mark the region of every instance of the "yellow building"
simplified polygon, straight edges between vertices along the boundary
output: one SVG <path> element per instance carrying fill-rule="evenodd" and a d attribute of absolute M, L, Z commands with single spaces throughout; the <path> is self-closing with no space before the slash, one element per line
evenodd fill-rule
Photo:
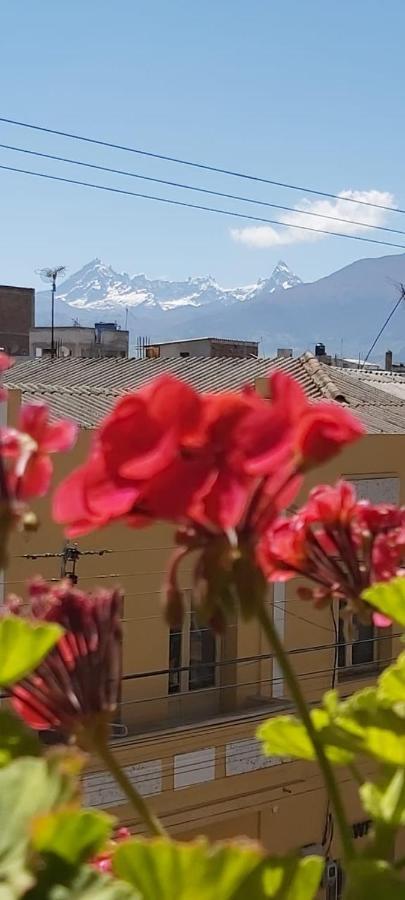
<path fill-rule="evenodd" d="M 120 711 L 112 730 L 113 747 L 128 773 L 173 835 L 186 839 L 202 832 L 214 839 L 244 834 L 261 840 L 271 853 L 322 845 L 331 859 L 339 859 L 340 848 L 329 819 L 330 810 L 316 766 L 306 763 L 263 759 L 254 736 L 257 725 L 273 713 L 290 708 L 283 678 L 256 624 L 232 623 L 223 639 L 215 638 L 207 628 L 200 628 L 191 605 L 190 574 L 184 573 L 184 586 L 190 602 L 182 634 L 169 632 L 160 612 L 160 588 L 173 543 L 171 528 L 163 525 L 139 531 L 117 526 L 79 540 L 76 572 L 81 588 L 118 584 L 124 589 L 124 673 Z M 92 430 L 123 391 L 137 387 L 163 371 L 175 373 L 201 390 L 237 389 L 249 382 L 265 397 L 269 388 L 264 375 L 277 366 L 297 377 L 311 399 L 331 399 L 355 411 L 368 429 L 366 437 L 309 477 L 305 493 L 314 483 L 335 481 L 341 475 L 356 483 L 361 498 L 405 503 L 405 401 L 338 370 L 325 367 L 308 353 L 297 359 L 260 360 L 192 359 L 139 360 L 27 360 L 19 362 L 9 375 L 8 419 L 14 423 L 20 401 L 44 400 L 55 415 L 75 418 L 81 427 L 78 443 L 72 452 L 57 460 L 56 482 L 86 456 Z M 357 641 L 346 645 L 337 610 L 316 611 L 295 596 L 296 582 L 269 588 L 268 602 L 309 701 L 317 701 L 324 691 L 335 684 L 343 696 L 366 683 L 398 649 L 398 639 L 388 632 L 376 639 L 370 627 L 362 626 Z M 36 504 L 42 525 L 37 534 L 14 539 L 3 591 L 23 592 L 25 580 L 37 572 L 54 579 L 71 566 L 61 530 L 50 519 L 48 498 Z M 86 804 L 110 808 L 132 831 L 142 830 L 115 785 L 95 760 L 84 780 Z M 368 830 L 350 774 L 342 769 L 340 777 L 355 836 L 360 840 Z"/>

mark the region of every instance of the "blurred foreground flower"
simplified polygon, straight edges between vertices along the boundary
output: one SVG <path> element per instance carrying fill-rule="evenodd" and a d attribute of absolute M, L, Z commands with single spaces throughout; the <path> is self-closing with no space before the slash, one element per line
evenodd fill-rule
<path fill-rule="evenodd" d="M 117 829 L 117 830 L 113 838 L 101 853 L 100 853 L 90 862 L 91 866 L 101 872 L 111 874 L 113 873 L 112 864 L 112 857 L 117 847 L 117 845 L 132 837 L 130 830 L 124 826 Z"/>
<path fill-rule="evenodd" d="M 52 465 L 49 454 L 70 449 L 76 439 L 77 427 L 73 422 L 63 420 L 51 422 L 46 404 L 30 404 L 21 407 L 18 428 L 0 427 L 0 569 L 4 568 L 7 560 L 7 543 L 12 529 L 33 530 L 37 524 L 36 516 L 27 507 L 27 500 L 43 495 L 48 490 L 52 474 Z M 0 374 L 13 364 L 11 358 L 0 352 Z M 6 392 L 0 387 L 0 402 L 6 400 Z"/>
<path fill-rule="evenodd" d="M 69 736 L 75 736 L 78 742 L 87 747 L 87 734 L 108 732 L 108 724 L 112 712 L 116 709 L 121 679 L 121 612 L 122 596 L 118 590 L 102 590 L 89 595 L 64 582 L 52 587 L 40 578 L 32 581 L 29 589 L 31 617 L 45 621 L 56 622 L 66 631 L 55 647 L 34 672 L 11 688 L 12 705 L 31 727 L 37 730 L 58 730 Z M 9 598 L 9 609 L 18 615 L 23 602 L 16 598 Z"/>
<path fill-rule="evenodd" d="M 296 576 L 304 576 L 314 583 L 314 588 L 302 588 L 299 592 L 303 599 L 311 599 L 318 605 L 324 605 L 334 599 L 341 601 L 361 619 L 368 620 L 372 617 L 375 624 L 381 626 L 391 624 L 389 620 L 372 610 L 360 597 L 364 589 L 376 582 L 387 581 L 403 572 L 405 557 L 405 509 L 385 504 L 374 505 L 367 501 L 357 501 L 354 486 L 341 480 L 334 486 L 319 486 L 310 493 L 307 503 L 292 517 L 279 518 L 263 535 L 258 546 L 258 562 L 269 581 L 285 581 Z"/>
<path fill-rule="evenodd" d="M 13 364 L 13 359 L 4 352 L 0 352 L 0 376 L 4 372 L 8 370 Z M 0 386 L 0 402 L 3 402 L 7 397 L 7 392 L 4 388 Z"/>
<path fill-rule="evenodd" d="M 87 461 L 67 478 L 57 490 L 54 499 L 54 518 L 65 525 L 69 536 L 85 533 L 118 519 L 134 527 L 143 527 L 158 520 L 170 521 L 178 525 L 177 540 L 179 548 L 172 560 L 166 592 L 168 620 L 178 625 L 182 616 L 182 599 L 177 580 L 179 564 L 188 553 L 196 553 L 194 576 L 197 601 L 205 619 L 217 628 L 223 627 L 226 617 L 239 602 L 246 618 L 254 615 L 264 596 L 265 581 L 256 568 L 254 545 L 265 528 L 296 497 L 305 471 L 336 454 L 342 446 L 359 438 L 363 432 L 362 426 L 346 409 L 335 403 L 311 404 L 298 384 L 283 372 L 276 372 L 269 381 L 271 400 L 260 397 L 252 388 L 236 393 L 198 393 L 175 377 L 161 376 L 143 388 L 120 399 L 111 413 L 100 426 Z"/>

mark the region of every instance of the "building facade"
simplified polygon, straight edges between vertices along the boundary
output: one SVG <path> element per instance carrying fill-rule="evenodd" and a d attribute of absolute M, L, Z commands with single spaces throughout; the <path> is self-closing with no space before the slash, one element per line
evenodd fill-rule
<path fill-rule="evenodd" d="M 234 620 L 220 639 L 199 624 L 192 606 L 190 567 L 183 571 L 183 585 L 189 603 L 182 632 L 169 630 L 161 615 L 161 585 L 174 544 L 172 531 L 166 524 L 139 531 L 117 526 L 79 539 L 76 572 L 80 588 L 120 584 L 124 591 L 124 676 L 120 708 L 111 732 L 113 748 L 131 778 L 175 837 L 187 840 L 203 832 L 212 840 L 244 835 L 261 841 L 270 853 L 284 853 L 291 849 L 324 851 L 326 838 L 331 869 L 342 853 L 337 835 L 327 831 L 330 825 L 328 800 L 316 765 L 306 762 L 263 758 L 255 737 L 256 727 L 268 717 L 291 708 L 285 681 L 256 623 Z M 316 610 L 297 598 L 297 581 L 268 587 L 268 606 L 286 645 L 308 701 L 317 702 L 334 683 L 342 697 L 367 684 L 399 650 L 399 639 L 393 629 L 377 636 L 367 625 L 353 642 L 347 643 L 337 608 Z M 339 383 L 333 386 L 329 373 L 307 359 L 300 378 L 310 396 L 322 382 L 324 391 L 341 398 L 352 382 L 356 389 L 350 400 L 368 426 L 368 434 L 357 444 L 347 448 L 339 457 L 310 475 L 300 502 L 314 483 L 333 482 L 342 475 L 356 484 L 360 496 L 374 501 L 405 502 L 405 401 L 392 402 L 389 396 L 366 386 L 360 401 L 357 383 L 336 372 Z M 65 544 L 62 532 L 50 519 L 49 500 L 42 500 L 36 505 L 42 528 L 28 540 L 15 534 L 4 590 L 22 592 L 25 579 L 40 572 L 47 578 L 59 577 Z M 64 391 L 77 406 L 79 421 L 84 422 L 76 448 L 57 461 L 56 482 L 86 456 L 91 436 L 91 415 L 96 421 L 115 399 L 113 391 L 67 385 L 48 386 L 46 398 L 56 414 L 64 414 Z M 93 760 L 84 778 L 85 803 L 109 809 L 134 832 L 143 830 L 109 775 Z M 338 774 L 354 835 L 359 842 L 364 841 L 369 826 L 360 806 L 356 786 L 346 769 Z M 40 399 L 45 388 L 24 385 L 10 389 L 8 418 L 13 422 L 21 399 Z M 268 365 L 296 368 L 295 375 L 300 371 L 296 360 L 277 360 Z M 93 370 L 113 371 L 112 362 L 92 362 Z M 268 394 L 269 384 L 261 378 L 256 385 L 260 394 Z M 56 378 L 68 369 L 56 360 Z M 405 845 L 396 849 L 399 855 L 405 854 Z"/>
<path fill-rule="evenodd" d="M 177 357 L 184 358 L 192 357 L 221 358 L 253 358 L 258 356 L 258 342 L 235 340 L 208 337 L 201 338 L 178 340 L 151 344 L 144 349 L 146 357 L 152 359 Z"/>
<path fill-rule="evenodd" d="M 35 303 L 35 290 L 30 288 L 0 285 L 0 349 L 13 356 L 27 356 L 29 352 L 29 339 L 30 329 L 34 326 Z"/>
<path fill-rule="evenodd" d="M 119 329 L 115 323 L 103 323 L 96 323 L 94 327 L 86 327 L 78 325 L 66 326 L 55 326 L 54 331 L 55 356 L 65 358 L 72 357 L 77 358 L 128 357 L 129 337 L 129 331 Z M 29 330 L 29 349 L 30 355 L 39 358 L 51 355 L 51 326 L 38 326 Z"/>

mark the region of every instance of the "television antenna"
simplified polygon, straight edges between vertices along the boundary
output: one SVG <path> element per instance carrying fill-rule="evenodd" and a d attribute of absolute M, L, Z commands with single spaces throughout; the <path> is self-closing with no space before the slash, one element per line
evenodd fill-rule
<path fill-rule="evenodd" d="M 37 271 L 43 281 L 52 284 L 51 291 L 51 357 L 52 359 L 56 356 L 54 329 L 54 315 L 55 301 L 56 285 L 57 279 L 65 274 L 66 270 L 66 266 L 60 266 L 53 268 L 44 268 Z"/>

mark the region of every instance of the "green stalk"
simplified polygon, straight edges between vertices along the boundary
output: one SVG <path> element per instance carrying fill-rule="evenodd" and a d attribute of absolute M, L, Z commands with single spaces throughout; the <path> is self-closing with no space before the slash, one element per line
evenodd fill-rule
<path fill-rule="evenodd" d="M 287 654 L 271 618 L 270 619 L 262 603 L 257 613 L 257 617 L 275 654 L 285 679 L 288 688 L 302 722 L 305 727 L 313 745 L 315 754 L 324 779 L 325 785 L 332 805 L 342 844 L 345 859 L 350 860 L 355 856 L 354 847 L 341 796 L 332 768 L 311 718 L 310 713 L 294 672 L 289 662 Z"/>
<path fill-rule="evenodd" d="M 119 786 L 130 803 L 153 836 L 161 836 L 166 837 L 167 833 L 157 816 L 150 810 L 148 805 L 141 796 L 137 790 L 131 783 L 117 761 L 106 742 L 99 742 L 93 747 Z"/>

